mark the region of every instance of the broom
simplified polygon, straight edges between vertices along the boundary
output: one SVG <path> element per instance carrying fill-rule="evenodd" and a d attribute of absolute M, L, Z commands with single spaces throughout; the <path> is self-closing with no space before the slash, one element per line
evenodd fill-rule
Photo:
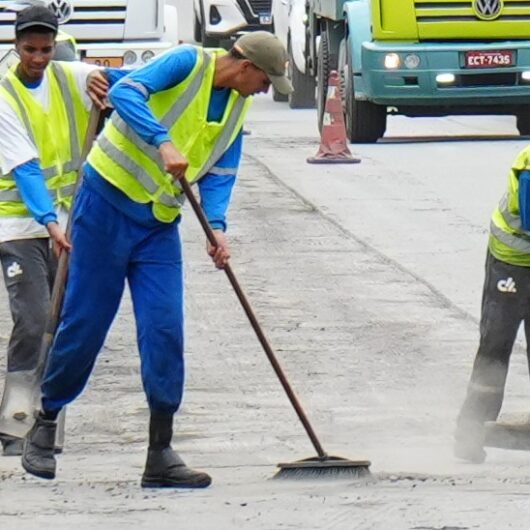
<path fill-rule="evenodd" d="M 37 381 L 40 381 L 44 372 L 57 327 L 62 307 L 68 273 L 69 255 L 67 251 L 61 251 L 58 260 L 57 269 L 52 289 L 49 312 L 47 318 L 45 329 L 40 346 L 39 362 L 36 369 Z M 95 106 L 93 106 L 90 113 L 85 139 L 80 157 L 80 163 L 73 193 L 73 201 L 68 213 L 66 232 L 67 239 L 70 239 L 71 231 L 71 224 L 75 198 L 83 180 L 84 164 L 89 152 L 96 137 L 96 133 L 100 118 L 102 112 Z"/>
<path fill-rule="evenodd" d="M 240 302 L 261 345 L 301 422 L 318 455 L 290 463 L 278 463 L 279 470 L 273 478 L 304 478 L 319 477 L 342 478 L 355 478 L 369 475 L 370 461 L 363 460 L 355 461 L 340 457 L 328 455 L 324 450 L 299 400 L 294 392 L 263 331 L 248 300 L 239 283 L 230 265 L 226 263 L 224 270 Z M 182 178 L 179 182 L 197 217 L 211 245 L 217 247 L 217 241 L 204 213 L 193 192 L 190 185 L 186 179 Z"/>

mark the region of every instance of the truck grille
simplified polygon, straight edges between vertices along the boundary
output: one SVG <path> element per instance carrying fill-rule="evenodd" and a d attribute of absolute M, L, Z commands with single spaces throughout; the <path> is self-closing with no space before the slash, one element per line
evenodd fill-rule
<path fill-rule="evenodd" d="M 124 36 L 127 7 L 127 0 L 73 0 L 74 12 L 72 18 L 59 28 L 74 36 L 79 43 L 86 42 L 109 41 L 119 42 L 123 40 Z M 0 9 L 0 43 L 12 43 L 14 36 L 14 29 L 15 13 Z"/>
<path fill-rule="evenodd" d="M 265 15 L 270 15 L 272 10 L 272 0 L 246 0 L 254 16 Z"/>
<path fill-rule="evenodd" d="M 88 41 L 123 41 L 127 11 L 127 0 L 114 0 L 110 1 L 92 0 L 78 0 L 74 2 L 74 13 L 71 19 L 67 23 L 63 25 L 63 29 L 74 36 L 80 43 Z"/>
<path fill-rule="evenodd" d="M 530 1 L 512 0 L 504 0 L 499 16 L 491 21 L 485 21 L 480 19 L 473 8 L 473 0 L 439 0 L 435 1 L 425 0 L 416 0 L 415 3 L 416 16 L 418 21 L 423 23 L 474 21 L 491 23 L 497 21 L 522 21 L 526 22 L 530 21 Z"/>
<path fill-rule="evenodd" d="M 490 20 L 479 17 L 475 9 L 473 0 L 414 0 L 414 4 L 419 36 L 420 40 L 454 40 L 471 39 L 480 40 L 530 38 L 530 1 L 524 0 L 499 0 L 500 12 Z"/>

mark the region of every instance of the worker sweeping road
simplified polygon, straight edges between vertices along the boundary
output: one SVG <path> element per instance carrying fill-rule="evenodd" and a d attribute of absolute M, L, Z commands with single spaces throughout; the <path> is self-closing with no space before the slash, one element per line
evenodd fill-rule
<path fill-rule="evenodd" d="M 508 189 L 492 216 L 487 257 L 480 326 L 480 341 L 465 399 L 458 417 L 454 451 L 456 457 L 478 463 L 484 462 L 486 455 L 484 449 L 484 422 L 497 420 L 502 405 L 510 357 L 519 327 L 523 321 L 527 342 L 530 337 L 530 147 L 526 147 L 514 161 L 508 178 Z"/>
<path fill-rule="evenodd" d="M 54 54 L 58 23 L 56 16 L 44 6 L 33 6 L 18 12 L 15 24 L 15 46 L 20 59 L 18 65 L 9 71 L 0 83 L 0 159 L 2 174 L 0 181 L 0 258 L 14 326 L 9 341 L 7 356 L 8 371 L 4 391 L 8 392 L 11 379 L 21 380 L 35 369 L 49 306 L 51 288 L 57 260 L 50 245 L 50 239 L 58 250 L 71 248 L 59 223 L 70 206 L 79 163 L 80 150 L 85 138 L 89 112 L 93 98 L 100 106 L 106 94 L 106 79 L 93 66 L 80 63 L 50 62 Z M 0 423 L 0 438 L 5 456 L 21 454 L 22 438 L 3 433 Z M 19 412 L 31 416 L 33 410 Z"/>
<path fill-rule="evenodd" d="M 178 47 L 122 78 L 108 93 L 115 110 L 89 156 L 83 184 L 76 199 L 73 218 L 70 269 L 61 322 L 49 358 L 42 386 L 42 409 L 25 443 L 22 465 L 29 472 L 42 478 L 54 478 L 56 470 L 54 444 L 57 414 L 83 390 L 119 305 L 126 279 L 131 292 L 136 320 L 142 379 L 150 411 L 148 455 L 142 481 L 143 487 L 207 487 L 211 481 L 209 475 L 187 467 L 170 445 L 173 429 L 173 418 L 182 401 L 184 373 L 183 346 L 183 281 L 181 247 L 178 227 L 183 199 L 178 179 L 198 182 L 203 208 L 216 237 L 217 245 L 208 245 L 208 252 L 218 268 L 224 268 L 230 256 L 225 230 L 227 209 L 241 155 L 242 125 L 253 93 L 267 92 L 271 83 L 283 94 L 293 90 L 285 75 L 286 51 L 275 36 L 266 32 L 255 32 L 240 37 L 228 53 L 223 50 L 206 50 L 186 45 Z"/>

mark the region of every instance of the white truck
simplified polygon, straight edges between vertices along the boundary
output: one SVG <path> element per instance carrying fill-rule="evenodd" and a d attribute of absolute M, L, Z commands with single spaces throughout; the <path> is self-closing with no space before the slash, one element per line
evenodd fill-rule
<path fill-rule="evenodd" d="M 201 43 L 206 47 L 218 47 L 225 41 L 233 38 L 243 33 L 258 30 L 272 31 L 272 0 L 194 0 L 194 37 L 196 41 Z"/>
<path fill-rule="evenodd" d="M 316 82 L 314 77 L 306 66 L 307 46 L 308 40 L 306 36 L 307 29 L 306 18 L 306 0 L 273 0 L 272 5 L 274 32 L 282 42 L 287 50 L 289 58 L 288 67 L 288 74 L 295 90 L 288 96 L 284 96 L 274 91 L 273 95 L 274 101 L 289 101 L 290 108 L 314 108 L 316 104 L 315 93 Z"/>
<path fill-rule="evenodd" d="M 148 61 L 154 56 L 170 48 L 178 42 L 177 15 L 176 8 L 161 0 L 49 0 L 50 7 L 66 16 L 60 28 L 67 33 L 75 37 L 80 57 L 83 61 L 111 67 L 138 66 Z M 0 14 L 0 58 L 13 48 L 15 12 L 1 9 Z"/>

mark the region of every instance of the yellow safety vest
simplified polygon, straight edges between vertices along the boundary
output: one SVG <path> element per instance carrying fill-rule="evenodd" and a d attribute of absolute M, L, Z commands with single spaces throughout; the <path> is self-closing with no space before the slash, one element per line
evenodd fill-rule
<path fill-rule="evenodd" d="M 197 62 L 188 77 L 176 86 L 150 96 L 148 104 L 155 117 L 168 129 L 172 142 L 189 162 L 186 178 L 190 183 L 195 183 L 213 168 L 217 161 L 236 138 L 250 104 L 250 98 L 243 98 L 235 90 L 231 91 L 224 114 L 220 122 L 207 122 L 207 115 L 213 84 L 216 58 L 227 52 L 223 50 L 203 50 L 197 47 Z M 114 112 L 105 127 L 96 144 L 89 154 L 88 161 L 105 179 L 123 192 L 132 200 L 139 203 L 152 203 L 153 216 L 162 222 L 172 222 L 179 215 L 184 199 L 180 186 L 164 169 L 163 161 L 157 148 L 145 142 Z"/>
<path fill-rule="evenodd" d="M 71 35 L 67 33 L 60 30 L 59 30 L 56 37 L 56 42 L 69 42 L 73 49 L 75 50 L 76 46 L 76 42 L 75 38 Z"/>
<path fill-rule="evenodd" d="M 74 37 L 62 31 L 59 31 L 56 37 L 56 49 L 55 56 L 56 60 L 73 60 L 77 59 L 77 45 L 76 41 Z"/>
<path fill-rule="evenodd" d="M 498 259 L 509 264 L 520 266 L 530 266 L 530 232 L 522 229 L 519 207 L 519 175 L 522 170 L 530 170 L 530 145 L 518 155 L 512 165 L 508 181 L 508 189 L 493 213 L 490 226 L 489 248 L 491 253 Z"/>
<path fill-rule="evenodd" d="M 12 67 L 0 83 L 0 97 L 4 98 L 19 116 L 36 148 L 39 158 L 39 164 L 45 178 L 47 188 L 56 206 L 70 207 L 81 160 L 81 152 L 85 139 L 89 114 L 83 102 L 83 97 L 78 88 L 73 73 L 67 64 L 51 62 L 45 73 L 48 78 L 50 98 L 48 111 L 44 110 L 41 104 L 34 99 L 30 92 L 21 82 L 14 73 L 16 67 Z M 11 173 L 0 176 L 0 216 L 30 216 L 17 189 L 13 175 Z"/>

